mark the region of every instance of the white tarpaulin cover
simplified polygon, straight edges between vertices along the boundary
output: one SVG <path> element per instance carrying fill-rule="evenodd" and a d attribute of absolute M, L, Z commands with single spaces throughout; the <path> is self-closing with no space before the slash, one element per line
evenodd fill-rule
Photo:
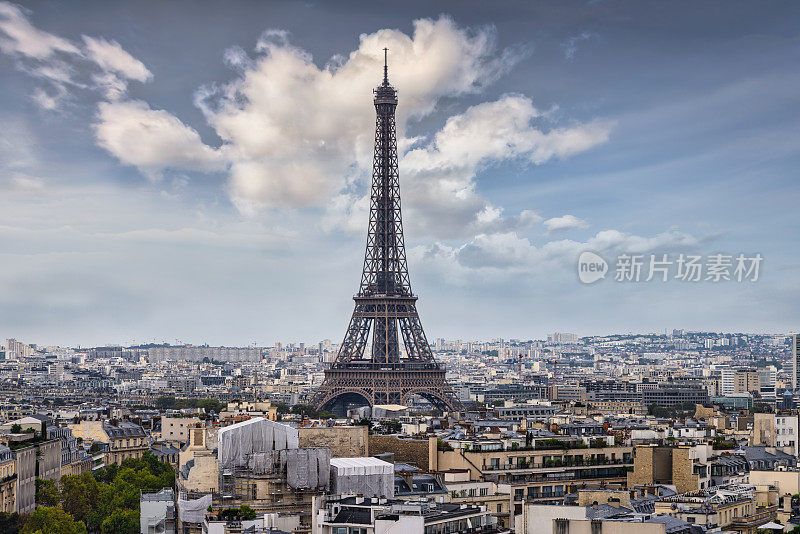
<path fill-rule="evenodd" d="M 202 523 L 208 508 L 212 503 L 212 495 L 208 494 L 198 499 L 188 500 L 179 498 L 177 502 L 178 506 L 179 518 L 181 522 Z"/>
<path fill-rule="evenodd" d="M 333 494 L 342 495 L 361 494 L 366 497 L 376 496 L 394 498 L 394 468 L 393 464 L 372 457 L 362 457 L 360 458 L 330 458 L 331 490 Z"/>
<path fill-rule="evenodd" d="M 269 451 L 252 453 L 249 457 L 247 466 L 253 473 L 258 474 L 276 475 L 285 477 L 288 485 L 293 488 L 298 489 L 315 488 L 328 489 L 330 478 L 330 449 L 326 447 L 318 448 L 287 449 L 276 451 Z"/>
<path fill-rule="evenodd" d="M 263 453 L 269 451 L 288 449 L 297 449 L 299 445 L 299 437 L 297 429 L 259 417 L 221 428 L 218 432 L 218 462 L 220 467 L 247 466 L 254 453 Z"/>
<path fill-rule="evenodd" d="M 286 455 L 287 484 L 294 489 L 316 488 L 327 489 L 329 485 L 331 456 L 329 448 L 304 448 L 281 451 L 281 453 Z"/>

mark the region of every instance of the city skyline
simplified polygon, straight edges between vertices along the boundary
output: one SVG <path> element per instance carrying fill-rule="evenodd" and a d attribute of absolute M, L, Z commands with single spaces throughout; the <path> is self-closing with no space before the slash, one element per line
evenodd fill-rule
<path fill-rule="evenodd" d="M 388 47 L 393 82 L 399 91 L 398 140 L 411 282 L 428 335 L 434 338 L 499 337 L 534 339 L 564 329 L 584 335 L 683 328 L 709 331 L 791 333 L 799 309 L 798 254 L 784 237 L 797 234 L 796 136 L 800 79 L 790 71 L 799 49 L 790 16 L 746 5 L 710 4 L 663 12 L 658 4 L 591 2 L 554 11 L 544 4 L 487 11 L 476 4 L 436 8 L 417 3 L 380 15 L 357 3 L 321 5 L 239 3 L 187 11 L 188 4 L 119 6 L 86 3 L 77 11 L 66 5 L 29 2 L 23 7 L 0 2 L 0 114 L 6 127 L 0 135 L 0 312 L 1 336 L 42 344 L 99 345 L 113 341 L 163 339 L 233 346 L 293 339 L 341 341 L 363 253 L 372 139 L 371 89 L 380 81 L 384 46 Z M 761 272 L 756 282 L 614 281 L 613 259 L 625 255 L 762 256 Z M 589 286 L 577 280 L 577 258 L 586 250 L 612 263 L 610 277 Z M 194 30 L 212 20 L 220 30 L 197 36 Z M 328 36 L 309 31 L 327 18 Z"/>

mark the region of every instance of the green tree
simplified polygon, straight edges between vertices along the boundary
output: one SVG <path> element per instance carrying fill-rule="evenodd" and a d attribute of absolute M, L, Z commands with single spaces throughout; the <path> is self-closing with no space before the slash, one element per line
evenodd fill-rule
<path fill-rule="evenodd" d="M 101 532 L 104 534 L 137 534 L 140 532 L 139 513 L 137 510 L 115 509 L 102 523 Z"/>
<path fill-rule="evenodd" d="M 16 423 L 12 425 L 10 429 L 11 433 L 15 434 L 22 433 L 22 428 L 20 424 Z"/>
<path fill-rule="evenodd" d="M 32 513 L 25 518 L 24 525 L 21 530 L 21 534 L 87 534 L 87 529 L 85 525 L 82 521 L 77 521 L 68 513 L 63 510 L 60 505 L 56 507 L 39 507 Z"/>
<path fill-rule="evenodd" d="M 175 405 L 176 401 L 175 396 L 159 396 L 155 402 L 155 407 L 160 410 L 173 409 Z"/>
<path fill-rule="evenodd" d="M 311 418 L 318 418 L 319 414 L 313 407 L 313 406 L 301 404 L 298 404 L 291 407 L 291 413 L 297 414 Z"/>
<path fill-rule="evenodd" d="M 104 483 L 109 484 L 113 481 L 117 474 L 119 467 L 117 464 L 111 464 L 93 473 L 94 477 L 100 482 Z"/>
<path fill-rule="evenodd" d="M 61 503 L 65 511 L 77 520 L 89 525 L 90 529 L 98 524 L 94 521 L 89 521 L 90 517 L 100 504 L 100 485 L 91 474 L 87 472 L 80 475 L 68 475 L 61 478 Z"/>
<path fill-rule="evenodd" d="M 241 519 L 246 520 L 252 520 L 256 518 L 256 512 L 252 508 L 247 505 L 240 505 L 240 513 Z"/>
<path fill-rule="evenodd" d="M 57 506 L 59 502 L 59 490 L 54 480 L 36 479 L 35 483 L 36 491 L 36 495 L 35 500 L 37 505 L 49 507 Z"/>
<path fill-rule="evenodd" d="M 396 434 L 401 432 L 402 428 L 402 423 L 396 420 L 393 420 L 384 422 L 382 426 L 383 426 L 387 433 L 392 434 Z"/>

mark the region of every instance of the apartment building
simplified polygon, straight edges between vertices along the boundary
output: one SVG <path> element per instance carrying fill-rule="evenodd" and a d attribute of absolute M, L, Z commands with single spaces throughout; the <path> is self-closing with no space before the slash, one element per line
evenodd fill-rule
<path fill-rule="evenodd" d="M 523 502 L 562 502 L 565 494 L 573 492 L 579 488 L 599 484 L 625 486 L 628 469 L 633 466 L 632 447 L 622 446 L 587 446 L 579 439 L 560 437 L 542 440 L 530 447 L 506 447 L 498 441 L 484 448 L 480 441 L 459 450 L 441 450 L 435 438 L 429 440 L 429 468 L 438 472 L 458 469 L 469 471 L 471 480 L 487 480 L 496 482 L 500 491 L 509 495 L 509 507 L 514 514 L 520 514 Z"/>

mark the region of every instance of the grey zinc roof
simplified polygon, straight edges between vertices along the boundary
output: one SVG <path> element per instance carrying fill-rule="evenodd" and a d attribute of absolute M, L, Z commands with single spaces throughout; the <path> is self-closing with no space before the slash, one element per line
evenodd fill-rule
<path fill-rule="evenodd" d="M 142 427 L 133 423 L 124 421 L 119 423 L 115 426 L 108 423 L 103 422 L 103 428 L 107 435 L 112 438 L 139 437 L 145 437 L 146 433 Z"/>
<path fill-rule="evenodd" d="M 660 523 L 665 524 L 667 534 L 684 531 L 691 528 L 691 524 L 674 517 L 667 515 L 660 515 L 651 518 L 645 521 L 647 523 Z"/>

